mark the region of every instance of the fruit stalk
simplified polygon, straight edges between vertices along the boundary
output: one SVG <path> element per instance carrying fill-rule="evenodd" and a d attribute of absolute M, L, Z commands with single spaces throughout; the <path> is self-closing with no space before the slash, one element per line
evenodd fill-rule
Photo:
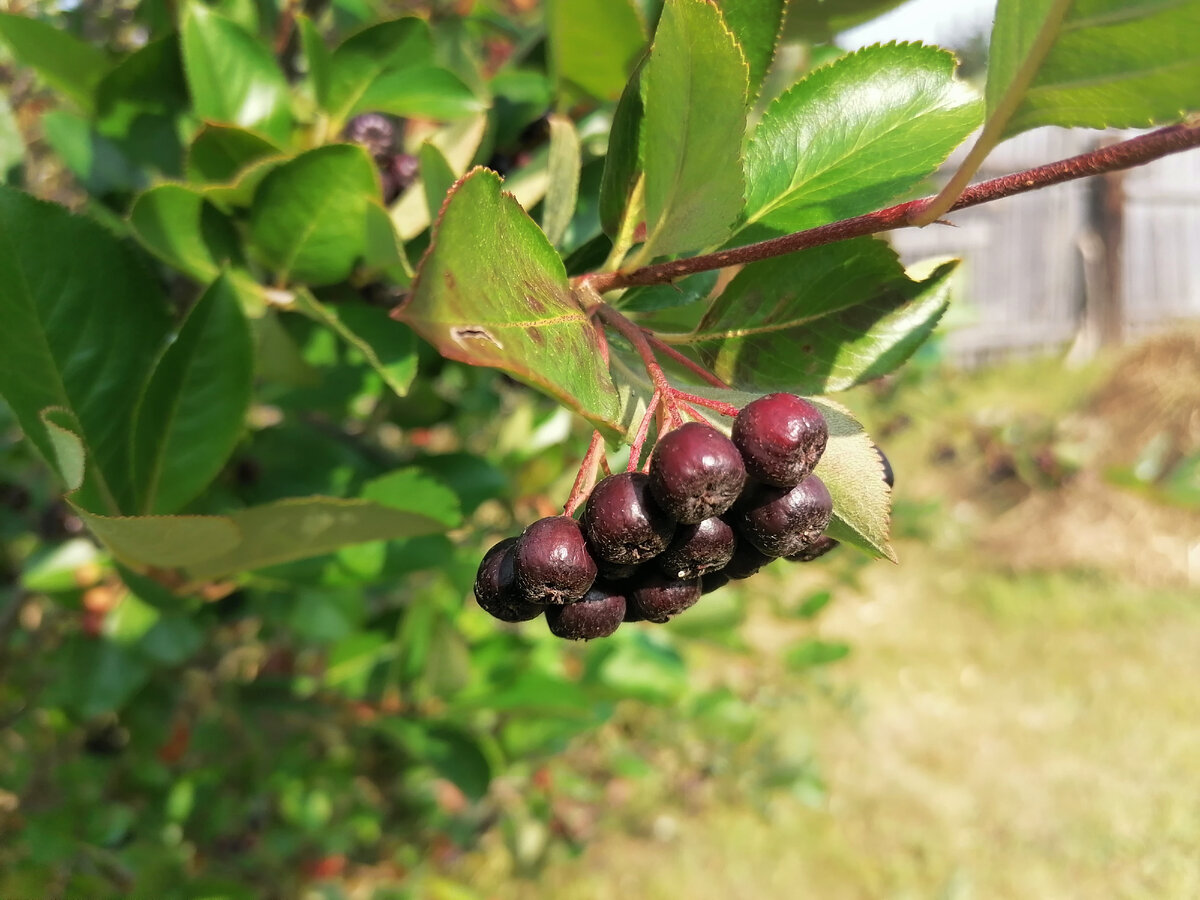
<path fill-rule="evenodd" d="M 579 278 L 599 294 L 626 287 L 669 283 L 692 274 L 769 259 L 812 247 L 907 227 L 914 227 L 914 221 L 934 198 L 928 197 L 903 203 L 859 216 L 728 250 L 637 268 L 632 270 L 584 275 Z M 1066 159 L 976 184 L 966 188 L 951 207 L 953 211 L 1076 179 L 1135 167 L 1165 156 L 1200 146 L 1200 124 L 1181 124 L 1160 129 L 1153 132 Z"/>

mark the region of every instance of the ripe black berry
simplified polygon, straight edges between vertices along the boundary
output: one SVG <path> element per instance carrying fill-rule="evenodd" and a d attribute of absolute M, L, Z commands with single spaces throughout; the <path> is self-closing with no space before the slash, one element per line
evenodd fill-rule
<path fill-rule="evenodd" d="M 552 605 L 574 602 L 584 596 L 596 578 L 598 568 L 589 553 L 579 523 L 567 516 L 556 516 L 537 520 L 525 529 L 514 548 L 514 567 L 517 587 L 523 600 L 533 603 Z"/>
<path fill-rule="evenodd" d="M 735 537 L 732 527 L 718 517 L 710 517 L 699 523 L 679 526 L 671 545 L 655 560 L 661 570 L 670 577 L 683 579 L 699 577 L 722 568 L 729 562 L 734 553 Z"/>
<path fill-rule="evenodd" d="M 706 595 L 715 591 L 726 585 L 732 578 L 723 571 L 716 571 L 703 575 L 701 581 L 702 583 L 701 594 Z"/>
<path fill-rule="evenodd" d="M 636 576 L 641 568 L 639 564 L 618 564 L 609 562 L 597 557 L 598 577 L 610 582 L 622 581 Z"/>
<path fill-rule="evenodd" d="M 697 422 L 689 422 L 669 432 L 658 441 L 651 462 L 649 472 L 651 493 L 660 506 L 681 523 L 693 524 L 725 512 L 731 507 L 743 488 L 746 478 L 746 471 L 740 454 L 730 439 L 709 425 Z"/>
<path fill-rule="evenodd" d="M 827 489 L 818 476 L 809 476 L 793 488 L 781 488 L 758 484 L 739 501 L 734 522 L 739 534 L 764 553 L 775 556 L 790 556 L 798 553 L 818 538 L 827 526 L 832 515 L 832 499 Z"/>
<path fill-rule="evenodd" d="M 484 556 L 477 573 L 474 586 L 474 593 L 479 606 L 496 618 L 508 622 L 519 622 L 531 620 L 543 612 L 544 607 L 523 600 L 516 588 L 514 566 L 514 549 L 518 538 L 507 538 L 494 545 Z"/>
<path fill-rule="evenodd" d="M 796 562 L 811 562 L 823 556 L 840 545 L 840 542 L 826 535 L 822 535 L 796 554 L 789 555 L 786 559 Z"/>
<path fill-rule="evenodd" d="M 597 556 L 610 563 L 626 565 L 639 563 L 658 555 L 669 545 L 676 527 L 676 522 L 656 504 L 649 493 L 649 477 L 640 473 L 621 473 L 604 478 L 597 484 L 588 500 L 582 519 L 583 526 L 589 545 Z"/>
<path fill-rule="evenodd" d="M 764 566 L 773 561 L 776 557 L 764 553 L 747 541 L 739 538 L 736 543 L 734 554 L 730 561 L 717 574 L 725 575 L 730 579 L 739 580 L 748 578 L 755 574 Z"/>
<path fill-rule="evenodd" d="M 547 607 L 546 617 L 551 632 L 558 637 L 573 640 L 588 640 L 612 635 L 625 618 L 627 605 L 624 593 L 603 582 L 596 582 L 579 601 L 561 606 Z"/>
<path fill-rule="evenodd" d="M 347 140 L 362 145 L 375 158 L 383 158 L 391 152 L 395 139 L 395 128 L 391 119 L 379 113 L 365 113 L 354 117 L 346 124 L 343 134 Z"/>
<path fill-rule="evenodd" d="M 401 153 L 381 159 L 379 165 L 385 203 L 390 203 L 408 188 L 416 178 L 419 170 L 419 160 L 411 154 Z"/>
<path fill-rule="evenodd" d="M 808 401 L 789 393 L 772 393 L 759 398 L 746 405 L 734 420 L 731 439 L 742 455 L 748 475 L 761 482 L 778 487 L 794 487 L 813 470 L 824 451 L 828 440 L 828 427 L 821 413 Z"/>
<path fill-rule="evenodd" d="M 627 595 L 627 602 L 636 608 L 637 613 L 645 620 L 661 624 L 695 604 L 701 595 L 701 582 L 700 578 L 686 579 L 678 579 L 670 578 L 658 573 L 651 573 L 633 587 Z"/>

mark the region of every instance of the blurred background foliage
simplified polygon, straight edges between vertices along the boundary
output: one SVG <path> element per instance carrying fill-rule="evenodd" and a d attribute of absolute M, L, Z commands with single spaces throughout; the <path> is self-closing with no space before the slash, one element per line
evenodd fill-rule
<path fill-rule="evenodd" d="M 0 406 L 0 896 L 433 897 L 783 896 L 802 882 L 813 896 L 1067 896 L 1189 897 L 1200 893 L 1193 852 L 1200 839 L 1197 707 L 1187 679 L 1200 643 L 1195 528 L 1200 499 L 1200 337 L 1186 331 L 1070 371 L 1058 359 L 959 374 L 931 343 L 901 375 L 855 391 L 847 400 L 886 448 L 899 477 L 894 526 L 903 565 L 898 569 L 845 550 L 811 566 L 775 565 L 749 587 L 725 589 L 662 630 L 626 629 L 596 646 L 564 646 L 540 626 L 498 627 L 469 598 L 480 550 L 555 506 L 567 494 L 588 435 L 564 410 L 492 372 L 445 362 L 423 347 L 410 393 L 395 397 L 358 349 L 310 318 L 264 316 L 256 327 L 257 378 L 248 434 L 192 512 L 236 507 L 308 492 L 352 497 L 368 480 L 410 466 L 452 494 L 467 523 L 446 535 L 365 544 L 216 583 L 185 597 L 115 563 L 88 535 L 5 408 Z M 0 151 L 6 183 L 90 213 L 123 235 L 133 195 L 160 177 L 182 175 L 177 111 L 165 105 L 142 132 L 88 119 L 4 50 Z M 370 3 L 339 0 L 304 7 L 329 38 L 380 19 L 416 13 L 435 22 L 440 64 L 493 96 L 482 158 L 518 177 L 545 163 L 541 121 L 551 99 L 539 5 L 531 0 Z M 6 10 L 43 19 L 113 56 L 142 49 L 172 27 L 172 3 L 7 4 Z M 895 3 L 849 5 L 832 23 L 817 3 L 787 58 L 796 71 L 839 52 L 820 40 Z M 225 0 L 212 6 L 301 67 L 304 59 L 274 4 Z M 584 202 L 566 246 L 585 256 L 596 208 Z M 387 289 L 359 284 L 355 302 L 390 306 Z M 159 271 L 180 304 L 196 295 L 194 284 Z M 596 195 L 599 155 L 583 167 L 580 196 Z"/>

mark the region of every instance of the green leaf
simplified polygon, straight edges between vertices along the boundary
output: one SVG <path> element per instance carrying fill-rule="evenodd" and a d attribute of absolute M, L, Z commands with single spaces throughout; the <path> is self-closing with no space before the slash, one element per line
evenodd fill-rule
<path fill-rule="evenodd" d="M 858 238 L 748 265 L 729 283 L 692 334 L 662 336 L 671 343 L 691 347 L 718 376 L 735 387 L 747 390 L 792 390 L 802 394 L 819 394 L 845 389 L 895 370 L 927 339 L 949 303 L 949 276 L 957 263 L 941 265 L 924 281 L 909 280 L 893 250 L 884 242 L 870 238 Z"/>
<path fill-rule="evenodd" d="M 419 149 L 418 156 L 421 186 L 429 216 L 429 221 L 435 221 L 447 194 L 454 184 L 456 177 L 451 165 L 439 148 L 430 141 L 425 141 Z"/>
<path fill-rule="evenodd" d="M 637 57 L 644 47 L 645 37 L 640 18 L 629 0 L 549 0 L 546 5 L 547 35 L 552 71 L 561 93 L 566 86 L 601 100 L 616 99 L 623 87 Z"/>
<path fill-rule="evenodd" d="M 294 498 L 214 516 L 165 516 L 103 517 L 75 507 L 88 526 L 120 559 L 129 563 L 167 568 L 182 568 L 188 576 L 199 579 L 212 579 L 331 552 L 347 545 L 446 532 L 452 513 L 444 509 L 417 509 L 415 501 L 393 497 L 388 505 L 364 500 L 315 496 Z"/>
<path fill-rule="evenodd" d="M 199 2 L 192 2 L 187 6 L 182 25 L 182 44 L 186 75 L 195 113 L 202 118 L 221 123 L 256 129 L 276 141 L 286 141 L 290 134 L 292 119 L 288 84 L 268 49 L 236 23 L 221 16 Z"/>
<path fill-rule="evenodd" d="M 90 193 L 100 196 L 112 193 L 128 193 L 140 188 L 147 178 L 119 143 L 98 133 L 87 118 L 63 109 L 55 109 L 41 116 L 41 124 L 46 140 L 70 170 Z"/>
<path fill-rule="evenodd" d="M 381 200 L 375 199 L 366 204 L 365 235 L 365 245 L 363 259 L 364 277 L 375 280 L 377 272 L 397 287 L 406 287 L 411 283 L 414 273 L 395 225 Z"/>
<path fill-rule="evenodd" d="M 360 697 L 365 695 L 373 672 L 378 666 L 395 656 L 397 652 L 396 644 L 378 631 L 355 632 L 337 643 L 330 651 L 322 680 L 326 685 L 336 688 L 350 697 Z"/>
<path fill-rule="evenodd" d="M 414 16 L 372 25 L 353 35 L 334 50 L 330 58 L 327 96 L 324 107 L 331 115 L 333 129 L 338 130 L 353 113 L 372 84 L 384 73 L 429 66 L 434 63 L 433 46 L 428 24 Z"/>
<path fill-rule="evenodd" d="M 460 788 L 469 799 L 479 800 L 486 794 L 491 778 L 491 767 L 477 740 L 458 727 L 450 724 L 410 721 L 396 717 L 386 717 L 375 722 L 374 727 L 397 743 L 415 760 L 430 766 L 440 775 Z"/>
<path fill-rule="evenodd" d="M 833 500 L 833 518 L 825 534 L 858 547 L 873 555 L 896 561 L 895 553 L 889 543 L 891 492 L 883 478 L 883 466 L 875 446 L 860 424 L 846 408 L 827 398 L 810 398 L 825 418 L 829 431 L 828 445 L 815 471 L 827 487 Z M 691 392 L 742 407 L 756 398 L 762 393 L 715 389 L 702 386 L 687 388 Z"/>
<path fill-rule="evenodd" d="M 794 646 L 785 652 L 784 659 L 787 665 L 793 669 L 803 669 L 823 665 L 835 662 L 848 656 L 851 650 L 849 645 L 839 642 L 828 642 L 817 639 L 808 639 Z"/>
<path fill-rule="evenodd" d="M 462 521 L 458 497 L 454 491 L 419 467 L 411 467 L 397 470 L 372 480 L 365 485 L 362 492 L 362 499 L 397 508 L 419 510 L 438 521 L 447 528 L 455 527 Z"/>
<path fill-rule="evenodd" d="M 295 307 L 298 311 L 329 328 L 348 344 L 361 352 L 367 361 L 398 396 L 405 396 L 416 374 L 418 359 L 416 342 L 411 329 L 393 320 L 386 310 L 355 302 L 332 304 L 322 303 L 306 291 L 297 291 Z"/>
<path fill-rule="evenodd" d="M 675 254 L 719 244 L 729 236 L 744 200 L 741 149 L 746 123 L 747 66 L 718 9 L 706 0 L 667 0 L 643 77 L 645 96 L 643 145 L 647 239 L 642 254 L 647 257 Z"/>
<path fill-rule="evenodd" d="M 501 193 L 499 177 L 479 167 L 459 181 L 446 201 L 407 303 L 395 313 L 447 357 L 470 364 L 499 368 L 556 399 L 611 434 L 621 433 L 619 397 L 601 357 L 597 333 L 570 289 L 563 263 L 541 231 L 510 195 Z"/>
<path fill-rule="evenodd" d="M 238 547 L 241 537 L 237 524 L 231 518 L 219 516 L 155 516 L 111 517 L 94 514 L 75 504 L 75 510 L 92 532 L 121 560 L 139 567 L 147 565 L 164 568 L 185 567 L 232 552 Z"/>
<path fill-rule="evenodd" d="M 314 96 L 320 108 L 328 109 L 332 80 L 332 55 L 326 46 L 317 28 L 309 16 L 301 14 L 296 16 L 296 23 L 307 68 L 308 78 L 312 85 Z"/>
<path fill-rule="evenodd" d="M 1040 126 L 1139 127 L 1176 121 L 1189 111 L 1200 109 L 1200 41 L 1200 3 L 1195 0 L 1132 0 L 1118 3 L 1113 0 L 1022 0 L 1018 2 L 999 1 L 990 47 L 986 93 L 989 116 L 998 111 L 1008 120 L 996 139 Z"/>
<path fill-rule="evenodd" d="M 256 133 L 237 127 L 210 123 L 205 125 L 196 136 L 189 148 L 186 166 L 188 180 L 210 182 L 226 182 L 231 181 L 253 163 L 279 154 L 282 150 L 275 143 Z"/>
<path fill-rule="evenodd" d="M 55 672 L 56 678 L 50 689 L 51 702 L 65 706 L 81 719 L 86 720 L 120 709 L 150 679 L 151 671 L 146 662 L 132 649 L 110 640 L 99 640 L 78 636 L 67 641 L 61 649 Z"/>
<path fill-rule="evenodd" d="M 947 156 L 980 122 L 981 106 L 970 88 L 954 78 L 955 60 L 951 53 L 915 43 L 866 47 L 810 74 L 772 103 L 751 138 L 746 153 L 746 223 L 761 223 L 781 231 L 794 231 L 865 213 L 911 190 L 938 167 Z"/>
<path fill-rule="evenodd" d="M 228 263 L 240 261 L 240 238 L 231 221 L 199 193 L 179 184 L 162 184 L 139 195 L 130 213 L 130 224 L 138 240 L 157 257 L 201 282 L 211 282 Z"/>
<path fill-rule="evenodd" d="M 147 44 L 125 58 L 103 77 L 96 89 L 96 128 L 99 133 L 117 142 L 128 157 L 143 167 L 174 177 L 182 173 L 183 145 L 179 120 L 191 106 L 184 75 L 178 36 L 173 34 Z"/>
<path fill-rule="evenodd" d="M 246 412 L 249 405 L 253 374 L 253 340 L 235 288 L 228 276 L 223 274 L 208 288 L 189 313 L 151 375 L 137 412 L 134 434 L 134 468 L 141 495 L 140 509 L 147 514 L 173 513 L 199 494 L 222 468 L 243 431 Z"/>
<path fill-rule="evenodd" d="M 646 55 L 639 61 L 622 94 L 613 118 L 600 189 L 600 218 L 605 233 L 615 238 L 620 229 L 642 170 L 641 139 L 644 112 L 641 91 L 641 81 Z"/>
<path fill-rule="evenodd" d="M 409 67 L 380 74 L 368 87 L 351 110 L 351 114 L 373 111 L 408 117 L 448 120 L 469 116 L 484 109 L 485 105 L 457 75 L 444 68 L 429 66 L 425 67 Z"/>
<path fill-rule="evenodd" d="M 375 167 L 364 149 L 356 145 L 334 144 L 313 149 L 273 169 L 264 177 L 255 194 L 250 217 L 250 244 L 264 263 L 274 269 L 279 280 L 307 282 L 314 285 L 329 284 L 344 280 L 365 251 L 367 205 L 378 196 L 380 189 Z"/>
<path fill-rule="evenodd" d="M 151 368 L 169 328 L 169 318 L 160 288 L 132 253 L 100 225 L 12 189 L 0 188 L 0 359 L 0 389 L 29 440 L 50 461 L 58 457 L 40 413 L 48 407 L 60 407 L 74 415 L 90 464 L 80 501 L 89 507 L 113 511 L 133 509 L 134 489 L 128 463 L 128 442 L 137 395 Z"/>
<path fill-rule="evenodd" d="M 789 0 L 784 31 L 788 38 L 809 43 L 831 40 L 839 33 L 874 18 L 908 0 L 839 0 L 835 3 L 824 0 Z"/>
<path fill-rule="evenodd" d="M 40 415 L 54 453 L 50 461 L 69 491 L 76 491 L 82 485 L 86 468 L 86 456 L 82 442 L 79 437 L 81 429 L 76 418 L 68 409 L 51 407 L 42 411 Z"/>
<path fill-rule="evenodd" d="M 476 155 L 489 128 L 489 117 L 484 114 L 480 114 L 447 124 L 432 135 L 429 140 L 444 156 L 454 175 L 454 181 L 467 171 Z M 438 207 L 431 218 L 424 189 L 416 190 L 412 187 L 403 193 L 390 212 L 396 230 L 402 240 L 409 241 L 424 232 L 433 220 L 451 185 L 447 185 L 438 201 Z M 424 175 L 422 171 L 418 185 L 424 181 Z"/>
<path fill-rule="evenodd" d="M 61 28 L 23 15 L 0 13 L 0 37 L 8 46 L 17 60 L 35 70 L 46 83 L 69 98 L 85 111 L 91 111 L 93 104 L 93 90 L 110 66 L 105 53 L 93 45 L 80 40 Z"/>
<path fill-rule="evenodd" d="M 757 94 L 774 57 L 777 43 L 782 31 L 787 0 L 717 0 L 727 25 L 737 40 L 749 67 L 749 85 L 752 96 Z"/>
<path fill-rule="evenodd" d="M 581 163 L 581 149 L 579 135 L 570 119 L 561 115 L 552 115 L 549 120 L 550 131 L 548 173 L 549 181 L 543 207 L 543 230 L 551 243 L 556 245 L 560 243 L 574 215 L 579 187 Z"/>
<path fill-rule="evenodd" d="M 388 505 L 362 500 L 345 500 L 323 497 L 294 498 L 230 513 L 221 518 L 231 521 L 240 533 L 241 541 L 235 549 L 216 557 L 209 557 L 186 566 L 192 576 L 213 578 L 326 553 L 347 545 L 445 532 L 449 516 L 441 510 L 420 509 L 417 503 L 402 499 Z"/>

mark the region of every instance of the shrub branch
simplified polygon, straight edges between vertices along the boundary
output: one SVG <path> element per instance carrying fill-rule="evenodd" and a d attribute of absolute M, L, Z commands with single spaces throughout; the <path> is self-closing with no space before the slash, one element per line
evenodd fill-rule
<path fill-rule="evenodd" d="M 618 271 L 581 276 L 580 280 L 600 294 L 617 289 L 641 285 L 665 284 L 696 273 L 764 260 L 816 246 L 912 226 L 934 198 L 922 198 L 851 218 L 736 248 L 638 268 L 626 272 Z M 1200 123 L 1191 122 L 1165 128 L 1066 159 L 976 184 L 966 188 L 949 209 L 953 211 L 1077 179 L 1138 166 L 1165 156 L 1200 146 Z"/>

